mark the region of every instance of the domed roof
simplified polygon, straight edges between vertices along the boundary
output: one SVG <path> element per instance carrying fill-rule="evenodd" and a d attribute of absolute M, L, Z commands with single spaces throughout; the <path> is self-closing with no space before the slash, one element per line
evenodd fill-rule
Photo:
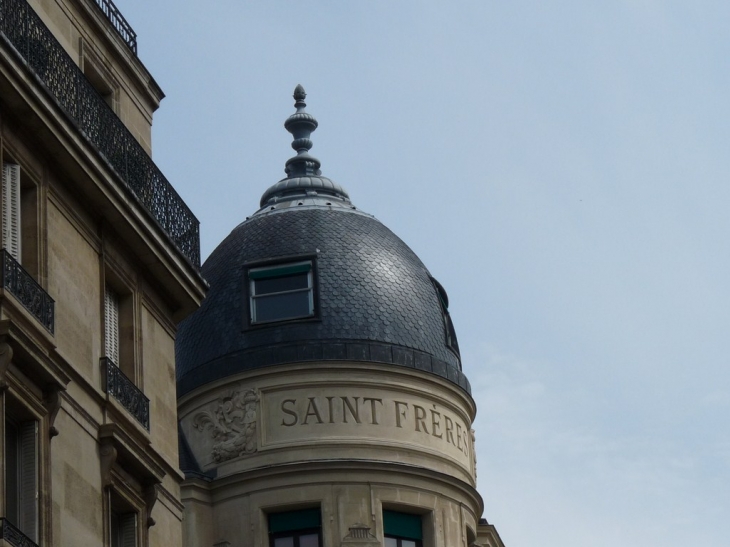
<path fill-rule="evenodd" d="M 251 369 L 288 363 L 325 360 L 373 362 L 409 367 L 436 374 L 470 391 L 469 383 L 462 372 L 455 335 L 448 316 L 446 294 L 411 249 L 377 219 L 354 208 L 343 188 L 319 174 L 319 162 L 307 154 L 312 145 L 309 137 L 317 121 L 304 111 L 304 92 L 299 85 L 295 93 L 298 111 L 285 125 L 294 135 L 298 155 L 287 162 L 287 178 L 272 186 L 261 199 L 262 208 L 234 229 L 205 262 L 201 271 L 211 287 L 200 309 L 181 324 L 176 343 L 178 391 L 179 397 L 206 383 Z M 294 317 L 257 318 L 255 310 L 267 298 L 296 294 L 309 299 L 309 308 Z M 259 296 L 261 279 L 280 272 L 303 277 L 303 288 Z"/>

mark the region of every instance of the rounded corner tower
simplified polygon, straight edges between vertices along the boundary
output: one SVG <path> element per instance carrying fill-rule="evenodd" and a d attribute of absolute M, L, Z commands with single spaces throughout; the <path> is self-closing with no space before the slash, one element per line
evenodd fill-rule
<path fill-rule="evenodd" d="M 296 111 L 284 122 L 297 154 L 286 162 L 286 177 L 263 192 L 259 210 L 236 227 L 208 257 L 201 271 L 211 287 L 200 309 L 180 325 L 176 346 L 181 452 L 186 527 L 195 526 L 190 547 L 228 541 L 232 546 L 287 545 L 311 546 L 360 545 L 472 545 L 483 506 L 477 493 L 472 425 L 476 410 L 461 364 L 445 291 L 409 247 L 379 221 L 355 208 L 343 187 L 321 174 L 319 161 L 309 154 L 317 120 L 305 110 L 305 90 L 298 85 L 294 93 Z"/>

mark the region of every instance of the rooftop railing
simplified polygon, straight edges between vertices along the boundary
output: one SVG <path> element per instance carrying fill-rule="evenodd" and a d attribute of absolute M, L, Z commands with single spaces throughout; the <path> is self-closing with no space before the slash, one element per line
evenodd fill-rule
<path fill-rule="evenodd" d="M 81 71 L 26 0 L 0 0 L 0 32 L 44 85 L 59 105 L 122 180 L 133 197 L 143 206 L 195 268 L 200 268 L 200 247 L 199 222 L 149 156 Z"/>
<path fill-rule="evenodd" d="M 111 0 L 95 0 L 95 2 L 106 16 L 119 35 L 136 56 L 137 53 L 137 35 L 130 25 L 123 16 L 119 10 Z"/>
<path fill-rule="evenodd" d="M 53 299 L 48 294 L 33 278 L 12 256 L 4 247 L 0 252 L 0 275 L 3 288 L 15 296 L 18 301 L 23 305 L 30 314 L 34 317 L 52 334 L 54 333 L 54 312 L 55 304 Z"/>
<path fill-rule="evenodd" d="M 121 370 L 111 359 L 105 357 L 101 359 L 103 390 L 114 397 L 148 432 L 150 428 L 149 400 L 144 394 Z"/>

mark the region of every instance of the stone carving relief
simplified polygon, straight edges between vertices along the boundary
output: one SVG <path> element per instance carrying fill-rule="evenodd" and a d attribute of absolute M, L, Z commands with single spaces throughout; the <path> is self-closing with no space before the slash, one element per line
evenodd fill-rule
<path fill-rule="evenodd" d="M 226 396 L 220 398 L 214 411 L 201 411 L 193 417 L 193 425 L 199 432 L 209 430 L 214 442 L 211 457 L 217 464 L 244 455 L 253 453 L 257 451 L 257 437 L 256 428 L 259 398 L 255 389 L 242 390 L 236 389 Z"/>

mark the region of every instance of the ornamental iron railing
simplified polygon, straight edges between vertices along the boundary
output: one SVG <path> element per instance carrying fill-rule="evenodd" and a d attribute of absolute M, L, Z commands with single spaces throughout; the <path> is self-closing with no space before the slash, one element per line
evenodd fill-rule
<path fill-rule="evenodd" d="M 15 547 L 37 547 L 39 546 L 6 518 L 2 517 L 0 520 L 0 539 L 4 540 Z"/>
<path fill-rule="evenodd" d="M 4 247 L 0 252 L 2 287 L 15 296 L 18 301 L 52 334 L 54 333 L 54 301 L 40 285 Z"/>
<path fill-rule="evenodd" d="M 149 400 L 144 394 L 121 370 L 110 358 L 105 357 L 101 359 L 103 390 L 112 396 L 141 424 L 149 431 L 150 427 L 149 404 Z"/>
<path fill-rule="evenodd" d="M 150 157 L 88 80 L 26 0 L 0 0 L 0 32 L 80 130 L 122 180 L 130 192 L 167 234 L 170 239 L 195 268 L 200 268 L 200 247 L 199 222 Z"/>
<path fill-rule="evenodd" d="M 116 6 L 111 0 L 95 0 L 95 2 L 105 15 L 119 35 L 136 56 L 137 53 L 137 36 L 135 32 Z"/>

